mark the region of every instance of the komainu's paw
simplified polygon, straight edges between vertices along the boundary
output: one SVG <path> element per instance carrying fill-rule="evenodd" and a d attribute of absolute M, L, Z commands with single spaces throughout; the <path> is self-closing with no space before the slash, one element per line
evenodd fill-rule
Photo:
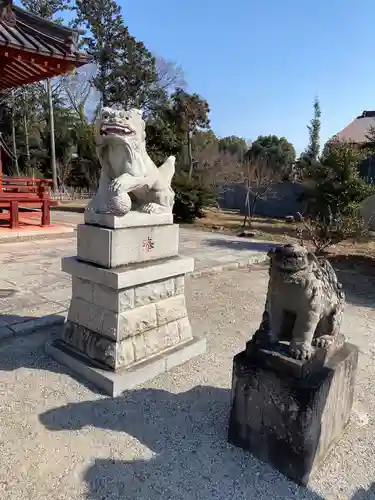
<path fill-rule="evenodd" d="M 302 360 L 309 360 L 311 357 L 313 352 L 312 347 L 309 343 L 301 342 L 292 342 L 289 349 L 290 351 L 291 356 L 295 359 Z"/>
<path fill-rule="evenodd" d="M 166 207 L 164 207 L 161 205 L 154 203 L 148 203 L 141 206 L 140 211 L 144 213 L 153 214 L 159 214 L 166 213 L 167 211 Z"/>
<path fill-rule="evenodd" d="M 122 185 L 120 180 L 117 177 L 116 179 L 109 183 L 108 188 L 109 193 L 110 193 L 113 195 L 118 195 L 122 189 Z"/>
<path fill-rule="evenodd" d="M 329 347 L 332 343 L 334 339 L 333 336 L 329 335 L 323 335 L 314 339 L 313 340 L 313 345 L 317 347 L 325 348 L 325 349 Z"/>
<path fill-rule="evenodd" d="M 96 200 L 93 199 L 87 206 L 85 210 L 86 211 L 90 213 L 106 213 L 107 211 L 107 204 L 105 204 L 101 203 Z"/>

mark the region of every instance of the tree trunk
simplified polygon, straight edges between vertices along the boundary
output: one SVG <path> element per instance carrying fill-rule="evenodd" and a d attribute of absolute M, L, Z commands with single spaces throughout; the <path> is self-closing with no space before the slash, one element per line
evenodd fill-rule
<path fill-rule="evenodd" d="M 193 178 L 192 177 L 193 171 L 193 167 L 192 148 L 190 132 L 188 132 L 187 135 L 188 156 L 189 170 L 189 179 Z"/>
<path fill-rule="evenodd" d="M 50 138 L 51 160 L 51 165 L 53 184 L 53 191 L 56 192 L 58 191 L 57 172 L 56 163 L 55 142 L 54 119 L 53 107 L 52 92 L 52 86 L 51 79 L 47 79 L 47 91 L 49 112 L 50 128 Z"/>
<path fill-rule="evenodd" d="M 251 228 L 251 219 L 250 200 L 250 193 L 251 192 L 247 191 L 245 202 L 245 215 L 243 223 L 243 227 L 247 226 L 246 225 L 247 220 L 250 228 Z"/>
<path fill-rule="evenodd" d="M 254 215 L 255 211 L 255 209 L 258 199 L 255 195 L 253 201 L 249 206 L 250 215 L 251 219 L 252 219 Z"/>

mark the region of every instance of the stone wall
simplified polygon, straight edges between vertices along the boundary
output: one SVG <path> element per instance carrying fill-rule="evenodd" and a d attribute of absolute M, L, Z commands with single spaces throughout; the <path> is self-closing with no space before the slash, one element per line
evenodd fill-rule
<path fill-rule="evenodd" d="M 284 217 L 288 215 L 293 215 L 297 212 L 304 212 L 304 204 L 298 201 L 298 197 L 303 193 L 304 187 L 300 184 L 288 182 L 284 182 L 279 184 L 271 191 L 266 199 L 258 201 L 256 207 L 256 215 L 271 217 Z M 244 213 L 245 209 L 246 189 L 244 185 L 231 185 L 222 189 L 219 198 L 220 209 L 237 209 Z"/>
<path fill-rule="evenodd" d="M 362 162 L 360 166 L 360 170 L 361 176 L 365 178 L 369 183 L 375 183 L 375 156 L 373 155 L 372 155 Z"/>

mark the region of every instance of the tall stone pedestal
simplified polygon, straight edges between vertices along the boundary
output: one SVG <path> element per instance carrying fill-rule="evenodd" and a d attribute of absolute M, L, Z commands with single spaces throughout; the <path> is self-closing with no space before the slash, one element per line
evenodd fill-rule
<path fill-rule="evenodd" d="M 131 212 L 122 218 L 106 215 L 85 214 L 85 224 L 78 226 L 78 256 L 63 259 L 62 269 L 72 275 L 72 298 L 62 338 L 47 347 L 48 352 L 59 361 L 82 375 L 113 396 L 146 381 L 167 370 L 205 352 L 206 340 L 193 337 L 186 306 L 184 291 L 185 274 L 191 272 L 194 266 L 193 259 L 178 257 L 179 227 L 173 223 L 172 215 L 153 215 Z"/>
<path fill-rule="evenodd" d="M 232 392 L 232 406 L 229 427 L 229 441 L 233 444 L 247 450 L 260 459 L 268 463 L 299 484 L 306 485 L 314 472 L 324 459 L 331 447 L 339 438 L 348 422 L 353 402 L 354 386 L 358 355 L 358 348 L 348 343 L 340 343 L 331 353 L 319 348 L 310 362 L 298 361 L 289 357 L 281 344 L 275 351 L 256 348 L 249 342 L 248 349 L 234 356 Z"/>

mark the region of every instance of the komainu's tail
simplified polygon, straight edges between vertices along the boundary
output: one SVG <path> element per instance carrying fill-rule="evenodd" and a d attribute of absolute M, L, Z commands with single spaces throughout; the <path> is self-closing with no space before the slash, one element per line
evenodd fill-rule
<path fill-rule="evenodd" d="M 170 185 L 175 172 L 175 158 L 174 156 L 170 156 L 159 168 L 159 172 L 160 174 L 168 183 Z"/>

